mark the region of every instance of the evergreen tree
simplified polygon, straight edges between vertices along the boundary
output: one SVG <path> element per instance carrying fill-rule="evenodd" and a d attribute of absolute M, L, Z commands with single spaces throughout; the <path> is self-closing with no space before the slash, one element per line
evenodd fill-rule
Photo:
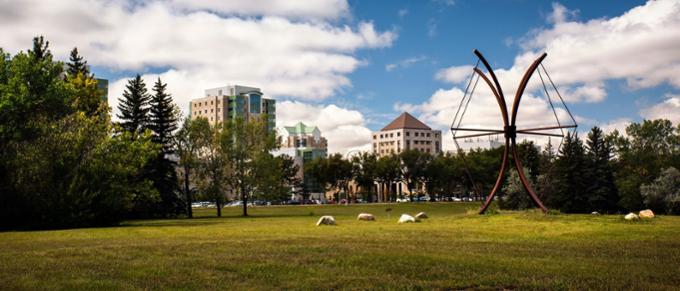
<path fill-rule="evenodd" d="M 150 99 L 149 118 L 148 128 L 153 131 L 153 141 L 162 146 L 163 152 L 166 156 L 173 153 L 173 133 L 177 128 L 177 119 L 176 108 L 173 103 L 171 95 L 166 92 L 167 84 L 162 83 L 161 79 L 159 77 L 153 88 L 153 94 Z"/>
<path fill-rule="evenodd" d="M 521 182 L 519 175 L 516 169 L 513 168 L 508 171 L 508 175 L 504 186 L 503 187 L 503 195 L 501 196 L 498 204 L 501 209 L 506 209 L 519 210 L 528 209 L 534 207 L 534 204 Z M 525 176 L 529 176 L 529 170 L 524 166 L 523 169 Z M 529 185 L 533 187 L 531 180 Z"/>
<path fill-rule="evenodd" d="M 539 172 L 540 174 L 537 178 L 537 194 L 541 201 L 549 201 L 551 196 L 555 192 L 554 177 L 554 169 L 555 159 L 556 159 L 553 146 L 551 140 L 549 139 L 547 144 L 539 156 Z"/>
<path fill-rule="evenodd" d="M 149 118 L 148 128 L 153 132 L 152 141 L 159 145 L 160 150 L 158 154 L 149 164 L 149 176 L 160 195 L 161 201 L 154 211 L 156 215 L 163 216 L 172 216 L 181 212 L 183 207 L 177 190 L 177 176 L 175 170 L 176 163 L 169 159 L 170 155 L 174 153 L 173 148 L 173 133 L 177 128 L 177 116 L 171 95 L 166 92 L 167 86 L 159 78 L 154 85 L 153 94 L 150 99 Z"/>
<path fill-rule="evenodd" d="M 540 172 L 539 170 L 540 166 L 540 160 L 539 153 L 538 149 L 533 141 L 523 140 L 518 146 L 518 154 L 523 167 L 527 169 L 529 174 L 526 176 L 531 178 L 532 182 L 536 182 L 536 180 Z"/>
<path fill-rule="evenodd" d="M 118 108 L 121 113 L 116 116 L 123 121 L 121 121 L 121 125 L 125 131 L 133 133 L 133 137 L 144 131 L 147 127 L 149 118 L 148 116 L 150 96 L 147 92 L 146 86 L 140 75 L 138 74 L 134 79 L 130 79 L 123 94 L 123 98 L 119 100 Z"/>
<path fill-rule="evenodd" d="M 80 73 L 87 77 L 91 74 L 87 66 L 87 61 L 85 61 L 83 57 L 78 53 L 77 47 L 74 47 L 70 54 L 69 61 L 67 64 L 67 72 L 69 76 L 76 76 Z"/>
<path fill-rule="evenodd" d="M 611 162 L 611 144 L 605 140 L 602 130 L 598 127 L 593 127 L 588 135 L 586 143 L 588 152 L 587 153 L 590 165 L 589 168 L 592 174 L 592 179 L 589 179 L 589 183 L 590 193 L 589 202 L 591 209 L 603 212 L 609 212 L 616 211 L 619 199 L 617 190 L 614 179 L 614 174 Z"/>
<path fill-rule="evenodd" d="M 590 176 L 588 165 L 583 144 L 576 133 L 566 136 L 555 165 L 556 187 L 555 191 L 548 201 L 550 207 L 557 208 L 565 212 L 586 212 L 589 210 L 588 199 L 588 188 Z"/>

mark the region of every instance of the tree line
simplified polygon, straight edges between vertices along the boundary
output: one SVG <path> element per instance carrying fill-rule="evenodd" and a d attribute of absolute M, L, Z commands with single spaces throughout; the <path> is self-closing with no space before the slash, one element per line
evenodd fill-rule
<path fill-rule="evenodd" d="M 518 144 L 518 156 L 530 183 L 546 206 L 567 213 L 613 213 L 650 208 L 659 213 L 680 214 L 680 143 L 680 124 L 675 128 L 670 121 L 661 119 L 629 124 L 623 134 L 616 130 L 606 135 L 599 127 L 593 127 L 587 135 L 585 142 L 576 133 L 568 134 L 558 149 L 550 142 L 540 150 L 532 141 L 523 141 Z M 476 200 L 484 199 L 495 183 L 503 151 L 503 147 L 492 149 L 474 149 L 468 152 L 446 153 L 432 155 L 414 150 L 407 150 L 397 154 L 380 157 L 372 153 L 364 152 L 345 160 L 340 154 L 335 154 L 326 159 L 317 159 L 305 165 L 305 171 L 323 186 L 325 191 L 333 192 L 336 199 L 345 198 L 352 183 L 358 187 L 354 197 L 349 198 L 378 202 L 391 202 L 399 198 L 397 184 L 404 185 L 411 200 L 427 195 L 431 200 L 454 197 Z M 498 206 L 505 209 L 525 209 L 535 207 L 521 184 L 518 173 L 512 168 L 505 176 L 502 189 L 497 194 Z"/>
<path fill-rule="evenodd" d="M 129 218 L 192 216 L 190 205 L 195 192 L 198 199 L 210 199 L 220 205 L 228 193 L 238 193 L 245 206 L 251 197 L 287 195 L 289 186 L 298 183 L 293 175 L 297 170 L 291 158 L 271 156 L 270 151 L 278 146 L 275 134 L 267 131 L 263 120 L 248 121 L 238 118 L 216 125 L 210 125 L 206 119 L 180 120 L 180 113 L 167 90 L 167 85 L 159 78 L 149 92 L 140 75 L 129 80 L 118 106 L 118 121 L 112 122 L 109 108 L 83 56 L 74 47 L 66 64 L 55 60 L 49 48 L 49 43 L 41 36 L 33 38 L 33 48 L 13 56 L 0 49 L 0 229 L 82 227 L 114 224 Z"/>

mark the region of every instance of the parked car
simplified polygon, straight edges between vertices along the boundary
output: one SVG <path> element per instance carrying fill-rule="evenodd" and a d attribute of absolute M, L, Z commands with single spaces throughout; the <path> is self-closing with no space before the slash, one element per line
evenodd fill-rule
<path fill-rule="evenodd" d="M 405 197 L 401 198 L 397 198 L 396 201 L 396 202 L 401 203 L 410 202 L 410 199 Z"/>

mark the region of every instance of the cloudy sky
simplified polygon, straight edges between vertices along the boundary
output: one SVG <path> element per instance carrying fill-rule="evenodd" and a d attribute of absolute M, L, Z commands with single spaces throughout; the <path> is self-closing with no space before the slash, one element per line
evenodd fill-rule
<path fill-rule="evenodd" d="M 211 1 L 207 0 L 107 0 L 14 1 L 0 0 L 0 47 L 12 53 L 29 48 L 33 35 L 45 35 L 58 59 L 66 60 L 71 47 L 77 46 L 97 76 L 110 80 L 110 105 L 115 108 L 126 79 L 140 72 L 149 83 L 159 76 L 166 82 L 178 106 L 187 112 L 189 99 L 203 96 L 203 89 L 235 84 L 260 87 L 266 95 L 277 100 L 277 122 L 280 127 L 301 121 L 318 126 L 329 140 L 330 150 L 342 152 L 355 148 L 368 148 L 371 132 L 381 128 L 403 111 L 408 111 L 433 127 L 445 131 L 444 149 L 452 149 L 448 128 L 462 96 L 470 70 L 477 60 L 471 51 L 476 48 L 484 53 L 495 69 L 507 98 L 512 99 L 518 82 L 527 66 L 543 51 L 549 54 L 544 64 L 578 122 L 581 131 L 597 125 L 609 130 L 623 128 L 627 123 L 648 118 L 667 118 L 680 123 L 680 1 L 496 1 L 434 0 L 430 1 L 260 0 Z M 537 76 L 531 79 L 520 110 L 519 126 L 552 125 L 555 121 Z M 463 125 L 493 127 L 499 126 L 499 114 L 489 90 L 480 83 L 467 111 Z M 557 107 L 558 114 L 563 120 L 567 112 Z"/>

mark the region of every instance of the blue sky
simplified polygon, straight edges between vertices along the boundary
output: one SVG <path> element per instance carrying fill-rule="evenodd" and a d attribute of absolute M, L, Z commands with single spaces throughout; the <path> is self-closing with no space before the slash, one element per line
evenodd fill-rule
<path fill-rule="evenodd" d="M 318 125 L 329 141 L 330 151 L 346 152 L 350 149 L 369 149 L 371 132 L 379 129 L 405 109 L 431 126 L 444 132 L 444 150 L 452 149 L 448 127 L 463 93 L 465 77 L 476 60 L 471 50 L 477 48 L 486 55 L 499 76 L 506 95 L 510 97 L 527 64 L 542 52 L 548 53 L 545 64 L 577 118 L 582 132 L 597 124 L 607 130 L 622 129 L 628 124 L 646 118 L 667 118 L 680 124 L 680 1 L 493 1 L 437 0 L 409 1 L 325 0 L 252 0 L 206 1 L 175 0 L 53 1 L 0 1 L 0 46 L 12 53 L 28 49 L 32 35 L 45 35 L 57 57 L 65 61 L 71 48 L 77 46 L 88 61 L 96 75 L 110 80 L 110 104 L 114 112 L 126 81 L 139 72 L 149 84 L 159 77 L 165 81 L 179 108 L 186 111 L 190 99 L 202 96 L 204 89 L 233 84 L 261 87 L 267 97 L 278 99 L 277 126 L 302 122 Z M 534 77 L 520 109 L 521 126 L 552 124 L 546 101 Z M 498 117 L 488 111 L 496 106 L 487 88 L 479 88 L 466 119 L 468 125 L 498 126 Z M 567 114 L 560 108 L 557 113 L 564 118 Z"/>

